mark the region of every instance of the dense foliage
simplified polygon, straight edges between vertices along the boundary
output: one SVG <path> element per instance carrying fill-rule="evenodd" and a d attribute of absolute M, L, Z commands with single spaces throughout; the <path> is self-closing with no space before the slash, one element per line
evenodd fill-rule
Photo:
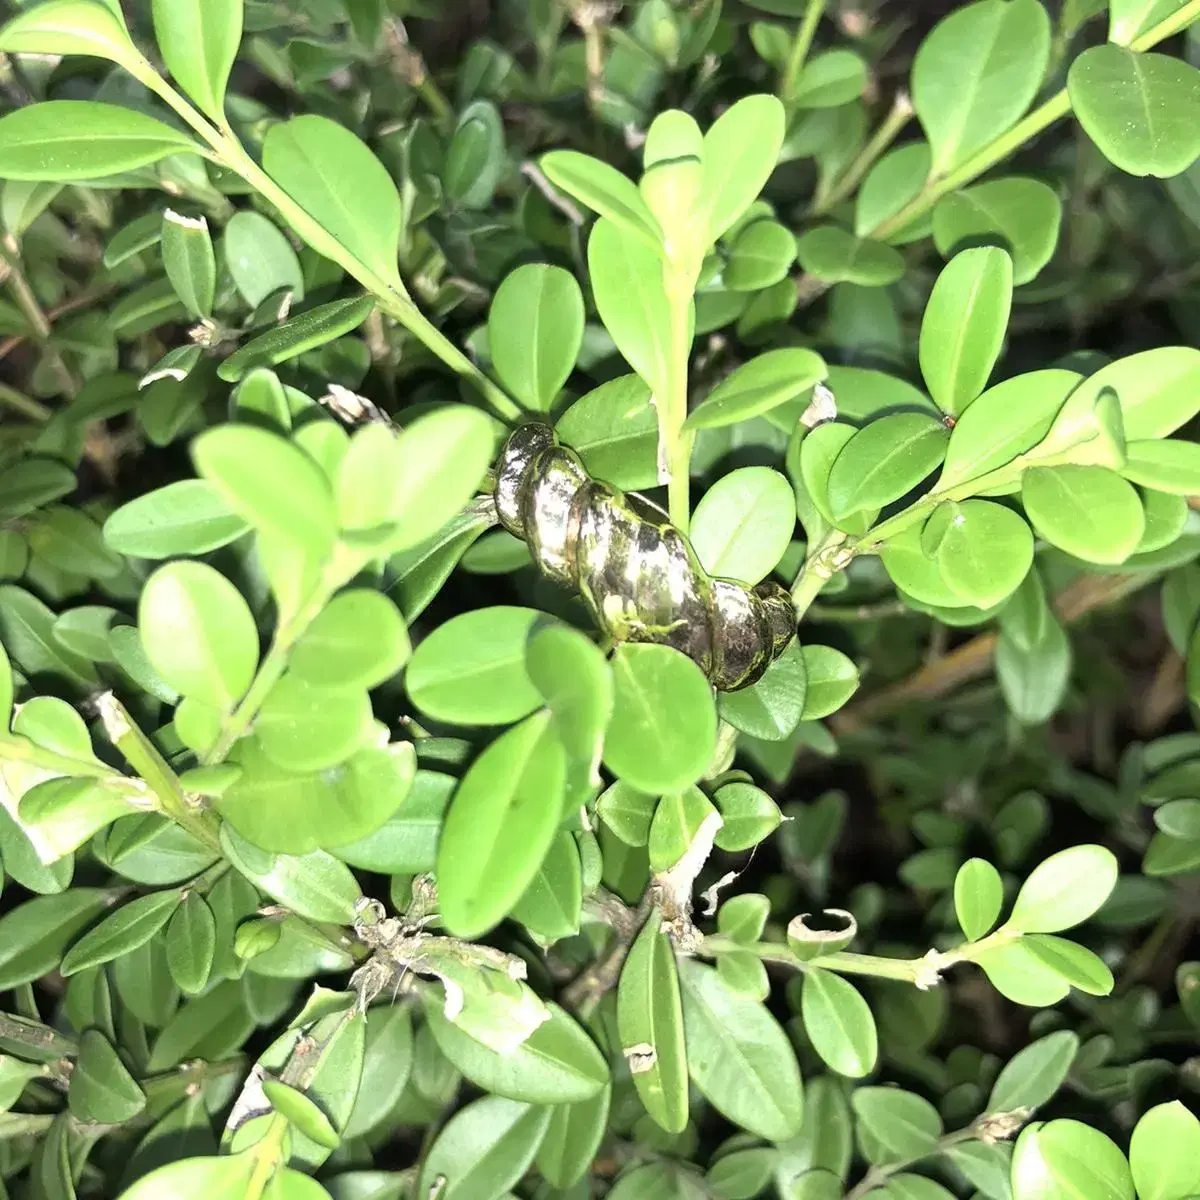
<path fill-rule="evenodd" d="M 1200 966 L 1191 943 L 1200 913 L 1200 649 L 1200 449 L 1187 433 L 1200 408 L 1200 0 L 985 0 L 934 7 L 873 0 L 8 0 L 0 44 L 0 850 L 0 1196 L 292 1200 L 710 1200 L 1187 1200 L 1200 1195 Z"/>

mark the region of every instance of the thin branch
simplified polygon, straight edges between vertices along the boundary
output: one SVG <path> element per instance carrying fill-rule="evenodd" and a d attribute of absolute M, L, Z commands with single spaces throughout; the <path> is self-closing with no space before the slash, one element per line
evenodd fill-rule
<path fill-rule="evenodd" d="M 583 227 L 586 219 L 580 209 L 569 199 L 555 188 L 536 164 L 529 159 L 521 164 L 520 172 L 528 178 L 547 200 L 550 204 L 570 220 L 576 227 Z"/>
<path fill-rule="evenodd" d="M 981 635 L 918 671 L 910 677 L 879 692 L 848 708 L 831 719 L 835 734 L 842 735 L 859 730 L 869 721 L 891 712 L 910 702 L 937 699 L 965 683 L 984 675 L 990 670 L 998 636 L 994 631 Z M 1134 574 L 1086 575 L 1073 582 L 1054 601 L 1060 619 L 1070 624 L 1097 608 L 1116 601 L 1159 578 L 1154 571 Z"/>

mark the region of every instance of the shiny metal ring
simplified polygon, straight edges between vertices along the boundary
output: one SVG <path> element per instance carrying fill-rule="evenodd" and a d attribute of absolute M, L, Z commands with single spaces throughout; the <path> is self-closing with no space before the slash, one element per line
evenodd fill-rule
<path fill-rule="evenodd" d="M 549 425 L 534 422 L 520 426 L 508 438 L 495 471 L 494 498 L 502 527 L 526 543 L 541 573 L 578 591 L 598 626 L 614 641 L 667 644 L 692 658 L 717 690 L 734 691 L 756 682 L 793 639 L 797 623 L 789 592 L 772 580 L 751 587 L 705 573 L 686 537 L 652 504 L 590 478 L 576 453 L 558 444 Z"/>

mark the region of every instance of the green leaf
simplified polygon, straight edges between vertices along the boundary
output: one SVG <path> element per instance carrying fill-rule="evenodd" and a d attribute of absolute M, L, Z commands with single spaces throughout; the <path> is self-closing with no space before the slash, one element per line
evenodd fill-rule
<path fill-rule="evenodd" d="M 0 52 L 15 54 L 80 55 L 103 58 L 130 67 L 138 64 L 140 57 L 129 35 L 120 13 L 119 5 L 91 0 L 51 0 L 51 2 L 35 5 L 8 22 L 0 31 Z"/>
<path fill-rule="evenodd" d="M 153 0 L 153 16 L 156 39 L 167 68 L 178 84 L 205 113 L 219 123 L 224 122 L 224 100 L 226 88 L 242 35 L 243 3 L 239 0 Z"/>
<path fill-rule="evenodd" d="M 546 855 L 530 883 L 512 910 L 510 915 L 534 935 L 548 943 L 572 936 L 580 931 L 583 889 L 580 856 L 574 837 L 569 832 L 561 831 L 554 836 Z"/>
<path fill-rule="evenodd" d="M 584 1102 L 601 1093 L 609 1082 L 607 1062 L 583 1028 L 559 1006 L 548 1002 L 549 1019 L 538 1025 L 525 1040 L 501 1053 L 476 1040 L 458 1024 L 448 1020 L 439 1005 L 425 1005 L 426 1018 L 437 1044 L 448 1059 L 474 1084 L 493 1094 L 533 1104 L 572 1104 Z"/>
<path fill-rule="evenodd" d="M 433 870 L 436 862 L 436 849 L 446 809 L 457 781 L 453 777 L 428 770 L 415 772 L 415 777 L 402 802 L 386 821 L 373 831 L 352 842 L 335 846 L 337 856 L 352 866 L 385 874 L 417 874 Z"/>
<path fill-rule="evenodd" d="M 530 714 L 541 702 L 541 696 L 526 668 L 526 646 L 537 623 L 545 618 L 535 609 L 497 606 L 462 614 L 440 625 L 416 647 L 406 673 L 406 688 L 414 704 L 433 718 L 457 724 L 474 725 L 496 725 L 512 722 Z"/>
<path fill-rule="evenodd" d="M 1181 7 L 1183 0 L 1111 0 L 1108 4 L 1110 19 L 1108 40 L 1119 45 L 1127 45 L 1140 33 L 1144 32 Z"/>
<path fill-rule="evenodd" d="M 1005 630 L 997 642 L 995 663 L 998 681 L 1009 709 L 1025 724 L 1034 725 L 1047 721 L 1061 704 L 1069 680 L 1072 659 L 1070 642 L 1061 625 L 1047 610 L 1040 639 L 1035 644 L 1023 645 Z"/>
<path fill-rule="evenodd" d="M 828 646 L 806 645 L 802 650 L 807 677 L 807 689 L 802 717 L 803 721 L 819 720 L 840 709 L 857 689 L 859 681 L 858 671 L 853 662 L 842 652 Z"/>
<path fill-rule="evenodd" d="M 596 805 L 596 811 L 607 828 L 626 846 L 647 846 L 657 798 L 646 794 L 618 780 L 601 794 Z"/>
<path fill-rule="evenodd" d="M 391 553 L 408 550 L 426 541 L 462 512 L 482 481 L 493 455 L 493 424 L 483 412 L 467 405 L 448 405 L 418 418 L 405 428 L 398 439 L 396 461 L 399 474 L 392 491 L 392 518 L 399 524 L 399 533 L 388 545 Z"/>
<path fill-rule="evenodd" d="M 601 218 L 592 229 L 588 244 L 588 264 L 595 304 L 606 329 L 624 358 L 654 391 L 666 386 L 671 339 L 671 313 L 663 282 L 661 259 L 647 244 L 607 218 Z"/>
<path fill-rule="evenodd" d="M 232 510 L 220 492 L 206 480 L 190 479 L 176 482 L 147 493 L 121 506 L 104 522 L 103 533 L 106 544 L 117 553 L 140 558 L 160 558 L 203 554 L 236 540 L 249 529 L 247 522 Z"/>
<path fill-rule="evenodd" d="M 329 553 L 335 536 L 335 519 L 332 493 L 326 476 L 311 458 L 284 437 L 256 427 L 228 424 L 207 430 L 192 444 L 192 457 L 201 475 L 222 495 L 232 509 L 259 530 L 285 539 L 318 559 Z"/>
<path fill-rule="evenodd" d="M 1184 496 L 1200 494 L 1200 445 L 1189 441 L 1165 440 L 1146 440 L 1128 443 L 1126 447 L 1126 461 L 1119 473 L 1133 483 L 1162 492 Z"/>
<path fill-rule="evenodd" d="M 753 222 L 739 230 L 729 251 L 729 256 L 722 272 L 722 282 L 726 288 L 735 291 L 756 291 L 772 286 L 785 278 L 796 257 L 797 249 L 795 236 L 783 225 L 773 220 L 761 219 Z"/>
<path fill-rule="evenodd" d="M 728 578 L 750 585 L 756 584 L 769 575 L 778 564 L 791 540 L 795 525 L 795 500 L 792 487 L 785 475 L 766 467 L 742 467 L 723 475 L 702 497 L 692 516 L 690 539 L 703 568 L 713 577 Z"/>
<path fill-rule="evenodd" d="M 981 394 L 1000 354 L 1011 307 L 1013 278 L 1012 261 L 1006 251 L 992 247 L 965 250 L 954 256 L 938 276 L 922 320 L 919 343 L 920 367 L 932 399 L 945 413 L 960 414 Z M 978 0 L 981 5 L 1003 5 L 1004 0 Z M 1011 0 L 1012 6 L 1023 5 L 1027 0 Z"/>
<path fill-rule="evenodd" d="M 495 294 L 488 314 L 488 343 L 492 364 L 500 381 L 521 404 L 534 411 L 548 412 L 574 367 L 583 339 L 585 313 L 582 293 L 572 274 L 560 267 L 526 263 L 506 276 Z"/>
<path fill-rule="evenodd" d="M 1035 447 L 1046 437 L 1065 401 L 1080 380 L 1078 373 L 1059 369 L 1047 369 L 1016 376 L 986 389 L 959 418 L 952 432 L 938 485 L 939 491 L 1010 464 L 1021 454 Z"/>
<path fill-rule="evenodd" d="M 791 347 L 764 351 L 726 376 L 690 414 L 685 423 L 685 429 L 722 428 L 763 414 L 800 396 L 826 377 L 828 369 L 821 357 L 811 350 Z M 570 442 L 560 422 L 558 429 L 564 440 Z"/>
<path fill-rule="evenodd" d="M 860 1078 L 870 1073 L 876 1062 L 878 1048 L 875 1022 L 867 1002 L 853 985 L 832 972 L 809 965 L 803 976 L 801 999 L 804 1028 L 814 1048 L 827 1065 L 838 1074 L 852 1078 Z"/>
<path fill-rule="evenodd" d="M 722 905 L 718 913 L 718 931 L 742 945 L 752 945 L 760 940 L 770 911 L 771 904 L 768 896 L 752 893 L 747 893 L 733 897 Z"/>
<path fill-rule="evenodd" d="M 851 1105 L 860 1126 L 860 1137 L 865 1133 L 870 1137 L 870 1145 L 863 1145 L 865 1156 L 873 1163 L 921 1158 L 929 1153 L 942 1132 L 942 1123 L 936 1110 L 927 1100 L 913 1093 L 890 1087 L 871 1086 L 858 1088 L 851 1094 Z"/>
<path fill-rule="evenodd" d="M 790 737 L 798 725 L 805 707 L 808 687 L 807 670 L 802 650 L 798 642 L 793 641 L 779 658 L 770 665 L 761 679 L 752 686 L 730 693 L 722 693 L 718 699 L 718 710 L 722 719 L 741 732 L 770 741 L 778 741 Z"/>
<path fill-rule="evenodd" d="M 165 1196 L 186 1200 L 202 1200 L 210 1196 L 244 1194 L 254 1174 L 258 1156 L 246 1155 L 187 1156 L 158 1167 L 143 1175 L 129 1188 L 121 1193 L 120 1200 L 161 1200 Z"/>
<path fill-rule="evenodd" d="M 1042 82 L 1050 54 L 1050 20 L 1043 6 L 1034 0 L 980 0 L 956 10 L 939 22 L 921 44 L 913 61 L 912 88 L 913 105 L 933 151 L 933 170 L 939 175 L 946 174 L 1012 126 L 1023 115 Z"/>
<path fill-rule="evenodd" d="M 761 192 L 777 163 L 785 132 L 785 113 L 783 105 L 776 96 L 760 94 L 743 97 L 728 108 L 710 127 L 704 136 L 703 151 L 704 178 L 703 182 L 704 214 L 710 242 L 714 242 L 734 224 Z"/>
<path fill-rule="evenodd" d="M 411 745 L 400 743 L 384 746 L 363 743 L 372 732 L 360 692 L 347 706 L 338 703 L 339 693 L 321 690 L 315 693 L 316 719 L 302 711 L 294 728 L 288 724 L 286 705 L 273 711 L 269 742 L 275 757 L 268 757 L 262 735 L 240 741 L 232 758 L 242 769 L 237 779 L 221 793 L 216 806 L 225 818 L 243 835 L 262 848 L 288 854 L 304 854 L 317 847 L 340 846 L 371 835 L 396 813 L 408 795 L 415 772 L 415 755 Z M 330 729 L 320 727 L 319 706 L 325 696 L 331 701 Z M 301 767 L 300 762 L 330 762 L 331 766 Z"/>
<path fill-rule="evenodd" d="M 458 789 L 448 812 L 438 852 L 439 909 L 445 925 L 456 937 L 476 937 L 492 928 L 512 909 L 531 882 L 547 852 L 557 826 L 565 780 L 564 752 L 552 729 L 548 712 L 527 719 L 491 743 L 471 766 Z"/>
<path fill-rule="evenodd" d="M 354 330 L 363 323 L 376 306 L 374 296 L 347 298 L 306 310 L 245 344 L 223 361 L 218 368 L 219 377 L 228 382 L 237 382 L 251 370 L 288 361 L 308 351 L 325 345 Z"/>
<path fill-rule="evenodd" d="M 295 1129 L 311 1140 L 328 1149 L 336 1149 L 340 1142 L 340 1136 L 327 1117 L 306 1093 L 278 1080 L 264 1080 L 263 1091 L 274 1110 L 284 1117 Z"/>
<path fill-rule="evenodd" d="M 1037 532 L 1051 543 L 1085 561 L 1110 564 L 1122 563 L 1133 553 L 1143 535 L 1145 521 L 1143 507 L 1134 488 L 1112 470 L 1097 466 L 1068 465 L 1059 467 L 1030 469 L 1023 474 L 1021 498 L 1027 515 Z"/>
<path fill-rule="evenodd" d="M 941 1185 L 924 1176 L 906 1173 L 902 1173 L 891 1177 L 883 1191 L 883 1196 L 888 1200 L 954 1200 L 954 1194 Z"/>
<path fill-rule="evenodd" d="M 395 675 L 408 659 L 411 648 L 405 622 L 395 606 L 385 595 L 363 588 L 356 588 L 339 593 L 317 616 L 298 641 L 289 660 L 290 671 L 309 685 L 325 688 L 373 688 Z"/>
<path fill-rule="evenodd" d="M 899 212 L 920 193 L 930 173 L 930 147 L 925 141 L 919 141 L 906 144 L 888 152 L 871 168 L 858 191 L 855 202 L 854 234 L 860 238 L 867 238 Z M 919 220 L 887 236 L 888 243 L 899 244 L 927 235 L 927 221 Z"/>
<path fill-rule="evenodd" d="M 20 904 L 0 918 L 0 987 L 5 990 L 39 979 L 57 968 L 67 947 L 84 928 L 92 923 L 111 904 L 111 893 L 99 889 L 74 888 L 57 895 L 39 896 Z"/>
<path fill-rule="evenodd" d="M 552 1111 L 548 1126 L 537 1153 L 536 1165 L 541 1175 L 551 1184 L 560 1189 L 573 1188 L 588 1172 L 607 1130 L 612 1089 L 605 1087 L 592 1098 L 572 1104 L 557 1105 Z"/>
<path fill-rule="evenodd" d="M 794 1053 L 784 1031 L 761 1003 L 731 991 L 712 969 L 690 961 L 683 964 L 680 972 L 689 1074 L 711 1105 L 735 1124 L 767 1140 L 782 1141 L 797 1135 L 804 1115 L 802 1084 Z"/>
<path fill-rule="evenodd" d="M 673 944 L 661 926 L 661 915 L 655 910 L 642 928 L 622 968 L 617 995 L 617 1019 L 622 1052 L 629 1066 L 632 1080 L 646 1111 L 660 1127 L 674 1134 L 683 1131 L 688 1121 L 688 1066 L 678 972 Z"/>
<path fill-rule="evenodd" d="M 1032 566 L 1034 549 L 1033 537 L 1027 524 L 1013 511 L 999 504 L 982 500 L 967 500 L 959 504 L 948 503 L 938 508 L 948 510 L 947 526 L 937 550 L 937 561 L 944 581 L 960 602 L 986 609 L 999 604 L 1018 588 Z"/>
<path fill-rule="evenodd" d="M 61 963 L 60 972 L 67 977 L 130 953 L 148 942 L 165 925 L 181 903 L 178 890 L 166 890 L 133 899 L 112 913 L 71 946 Z"/>
<path fill-rule="evenodd" d="M 662 244 L 662 232 L 634 183 L 613 167 L 599 159 L 571 150 L 554 150 L 540 158 L 540 166 L 551 181 L 588 207 L 626 232 L 632 234 L 657 253 Z"/>
<path fill-rule="evenodd" d="M 1067 939 L 1048 934 L 1025 934 L 1020 944 L 1040 962 L 1053 970 L 1071 986 L 1092 995 L 1105 996 L 1112 994 L 1114 984 L 1112 972 L 1098 955 L 1084 947 Z"/>
<path fill-rule="evenodd" d="M 96 684 L 98 680 L 92 664 L 61 646 L 53 636 L 54 614 L 35 596 L 21 588 L 6 584 L 0 586 L 0 637 L 11 659 L 27 677 L 45 672 L 66 677 L 73 685 L 86 687 Z"/>
<path fill-rule="evenodd" d="M 0 118 L 0 177 L 11 180 L 85 181 L 115 174 L 151 164 L 171 155 L 197 149 L 192 139 L 169 126 L 134 109 L 91 101 L 55 100 L 19 108 Z M 0 46 L 7 47 L 13 39 L 0 36 Z M 66 0 L 73 5 L 79 0 Z"/>
<path fill-rule="evenodd" d="M 663 872 L 676 865 L 685 855 L 696 840 L 708 820 L 719 815 L 706 795 L 699 788 L 692 786 L 678 793 L 662 797 L 656 809 L 651 826 L 648 845 L 651 871 Z"/>
<path fill-rule="evenodd" d="M 950 258 L 959 250 L 986 242 L 1006 250 L 1013 259 L 1013 284 L 1018 285 L 1032 281 L 1052 258 L 1057 245 L 1062 215 L 1062 204 L 1057 193 L 1045 183 L 1031 178 L 1011 177 L 987 181 L 943 197 L 933 211 L 933 233 L 936 246 L 943 257 Z"/>
<path fill-rule="evenodd" d="M 39 519 L 29 527 L 28 540 L 32 553 L 60 570 L 76 572 L 88 578 L 111 579 L 120 574 L 122 567 L 119 559 L 104 545 L 100 527 L 84 512 L 63 505 L 54 505 L 44 511 Z"/>
<path fill-rule="evenodd" d="M 718 789 L 714 798 L 716 806 L 725 824 L 716 832 L 715 843 L 718 848 L 730 852 L 738 852 L 750 849 L 762 841 L 779 826 L 783 818 L 778 807 L 768 794 L 751 784 L 734 781 Z"/>
<path fill-rule="evenodd" d="M 604 748 L 604 761 L 619 778 L 642 791 L 656 795 L 680 792 L 702 777 L 713 755 L 716 736 L 716 716 L 711 687 L 698 666 L 683 654 L 666 646 L 647 644 L 620 645 L 612 658 L 616 701 Z"/>
<path fill-rule="evenodd" d="M 1028 877 L 1020 890 L 1006 926 L 1026 933 L 1053 932 L 1070 928 L 1084 922 L 1105 902 L 1116 883 L 1119 870 L 1115 856 L 1106 848 L 1096 845 L 1079 845 L 1057 853 L 1040 863 Z"/>
<path fill-rule="evenodd" d="M 287 238 L 271 220 L 255 211 L 239 211 L 231 217 L 225 228 L 223 247 L 225 262 L 242 297 L 251 308 L 256 308 L 269 297 L 280 292 L 289 292 L 296 303 L 304 299 L 305 291 L 302 269 L 296 254 Z"/>
<path fill-rule="evenodd" d="M 155 670 L 180 693 L 228 712 L 249 687 L 258 664 L 258 635 L 250 609 L 236 588 L 213 568 L 204 563 L 177 561 L 157 569 L 146 583 L 139 601 L 138 624 L 145 652 Z"/>
<path fill-rule="evenodd" d="M 189 892 L 172 916 L 166 930 L 166 949 L 168 968 L 173 980 L 185 995 L 195 995 L 202 991 L 209 980 L 216 949 L 216 927 L 214 915 L 205 898 L 197 892 Z"/>
<path fill-rule="evenodd" d="M 814 55 L 804 66 L 790 98 L 797 108 L 818 108 L 835 107 L 849 103 L 861 95 L 867 84 L 867 66 L 855 52 L 843 49 L 833 49 Z"/>
<path fill-rule="evenodd" d="M 999 873 L 990 862 L 979 858 L 970 858 L 959 868 L 954 884 L 954 903 L 956 916 L 968 941 L 977 941 L 991 931 L 999 917 L 1004 897 L 1003 884 Z"/>
<path fill-rule="evenodd" d="M 462 110 L 445 156 L 442 174 L 443 190 L 452 207 L 483 209 L 490 204 L 505 164 L 504 127 L 496 107 L 489 100 L 482 99 L 473 102 Z"/>
<path fill-rule="evenodd" d="M 1026 1046 L 1004 1066 L 992 1087 L 986 1107 L 988 1113 L 1006 1113 L 1025 1108 L 1037 1108 L 1049 1101 L 1063 1084 L 1080 1048 L 1080 1037 L 1071 1030 L 1058 1030 Z"/>
<path fill-rule="evenodd" d="M 829 472 L 827 494 L 831 514 L 838 519 L 863 510 L 876 510 L 903 496 L 929 475 L 943 459 L 950 434 L 940 421 L 922 413 L 904 412 L 879 417 L 852 435 L 834 460 Z"/>
<path fill-rule="evenodd" d="M 1180 1200 L 1200 1193 L 1200 1121 L 1179 1100 L 1157 1105 L 1145 1112 L 1137 1123 L 1131 1137 L 1129 1157 L 1132 1176 L 1139 1200 Z"/>
<path fill-rule="evenodd" d="M 885 243 L 856 236 L 834 225 L 822 225 L 807 231 L 797 241 L 797 254 L 801 265 L 807 273 L 829 284 L 846 282 L 868 287 L 883 287 L 898 280 L 904 274 L 904 261 L 899 251 Z"/>
<path fill-rule="evenodd" d="M 1061 1196 L 1076 1195 L 1105 1200 L 1134 1200 L 1134 1188 L 1129 1166 L 1125 1157 L 1113 1141 L 1100 1131 L 1075 1120 L 1064 1119 L 1030 1125 L 1023 1130 L 1014 1149 L 1011 1168 L 1011 1182 L 1014 1200 L 1056 1200 Z"/>
<path fill-rule="evenodd" d="M 635 374 L 627 374 L 610 381 L 587 393 L 568 408 L 556 423 L 555 430 L 560 441 L 577 452 L 590 476 L 623 490 L 638 490 L 655 486 L 658 482 L 657 454 L 658 426 L 649 386 Z"/>
<path fill-rule="evenodd" d="M 68 494 L 76 488 L 75 473 L 64 464 L 48 458 L 28 457 L 9 464 L 0 480 L 0 513 L 7 519 L 23 516 L 48 503 Z"/>
<path fill-rule="evenodd" d="M 68 1106 L 73 1116 L 80 1121 L 101 1124 L 120 1124 L 131 1119 L 146 1107 L 146 1095 L 131 1075 L 109 1040 L 97 1029 L 89 1029 L 82 1035 L 68 1090 Z"/>
<path fill-rule="evenodd" d="M 221 847 L 238 871 L 264 892 L 298 915 L 313 921 L 350 925 L 356 919 L 356 907 L 362 895 L 353 875 L 345 864 L 320 849 L 301 856 L 265 853 L 241 837 L 226 823 L 221 830 Z"/>
<path fill-rule="evenodd" d="M 1119 400 L 1124 433 L 1127 443 L 1168 436 L 1200 412 L 1200 350 L 1182 346 L 1165 346 L 1139 353 L 1114 361 L 1088 377 L 1072 396 L 1072 403 L 1092 404 L 1107 390 L 1114 390 Z"/>
<path fill-rule="evenodd" d="M 347 1141 L 369 1134 L 383 1124 L 406 1090 L 411 1078 L 414 1056 L 413 1020 L 407 1007 L 384 1004 L 367 1009 L 362 1080 L 350 1114 L 341 1133 Z"/>
<path fill-rule="evenodd" d="M 604 736 L 613 711 L 613 686 L 611 669 L 602 651 L 585 634 L 565 626 L 551 625 L 532 633 L 526 651 L 526 670 L 552 715 L 555 732 L 569 756 L 584 763 L 599 783 L 597 772 Z"/>
<path fill-rule="evenodd" d="M 1083 129 L 1110 162 L 1130 175 L 1169 178 L 1187 169 L 1200 155 L 1200 71 L 1180 59 L 1162 54 L 1135 51 L 1111 44 L 1089 48 L 1073 60 L 1066 83 L 1072 107 Z"/>
<path fill-rule="evenodd" d="M 158 244 L 161 237 L 162 222 L 160 211 L 151 210 L 118 229 L 110 238 L 104 249 L 103 260 L 105 266 L 112 269 L 140 255 Z"/>
<path fill-rule="evenodd" d="M 206 219 L 183 216 L 168 208 L 164 213 L 161 243 L 164 268 L 174 290 L 192 317 L 199 319 L 211 317 L 216 287 L 216 261 Z"/>
<path fill-rule="evenodd" d="M 263 167 L 275 182 L 349 252 L 386 283 L 399 287 L 397 257 L 402 220 L 401 199 L 388 171 L 363 142 L 350 131 L 327 117 L 305 114 L 271 127 L 263 144 Z"/>
<path fill-rule="evenodd" d="M 1154 811 L 1154 822 L 1161 831 L 1173 837 L 1182 838 L 1200 838 L 1200 800 L 1184 798 L 1169 801 Z"/>
<path fill-rule="evenodd" d="M 498 1097 L 486 1097 L 470 1104 L 456 1113 L 440 1132 L 426 1156 L 417 1189 L 419 1194 L 427 1195 L 441 1176 L 447 1181 L 439 1194 L 439 1200 L 499 1200 L 527 1171 L 533 1160 L 550 1118 L 550 1110 L 545 1107 L 534 1107 Z"/>
<path fill-rule="evenodd" d="M 333 690 L 312 686 L 299 676 L 288 673 L 273 686 L 263 702 L 255 722 L 255 737 L 264 754 L 276 765 L 288 771 L 307 772 L 325 771 L 345 761 L 365 742 L 371 731 L 371 706 L 365 690 L 356 688 Z"/>

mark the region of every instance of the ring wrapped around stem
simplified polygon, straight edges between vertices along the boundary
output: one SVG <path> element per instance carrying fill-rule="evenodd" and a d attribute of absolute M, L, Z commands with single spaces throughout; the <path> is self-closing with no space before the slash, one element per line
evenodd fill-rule
<path fill-rule="evenodd" d="M 578 591 L 599 627 L 616 642 L 648 642 L 673 646 L 697 663 L 717 690 L 733 691 L 755 683 L 795 636 L 795 612 L 788 590 L 770 580 L 753 587 L 707 575 L 687 540 L 660 510 L 636 495 L 627 495 L 590 477 L 576 453 L 557 444 L 552 428 L 540 422 L 521 425 L 507 440 L 495 472 L 495 505 L 503 527 L 525 542 L 543 574 Z"/>

